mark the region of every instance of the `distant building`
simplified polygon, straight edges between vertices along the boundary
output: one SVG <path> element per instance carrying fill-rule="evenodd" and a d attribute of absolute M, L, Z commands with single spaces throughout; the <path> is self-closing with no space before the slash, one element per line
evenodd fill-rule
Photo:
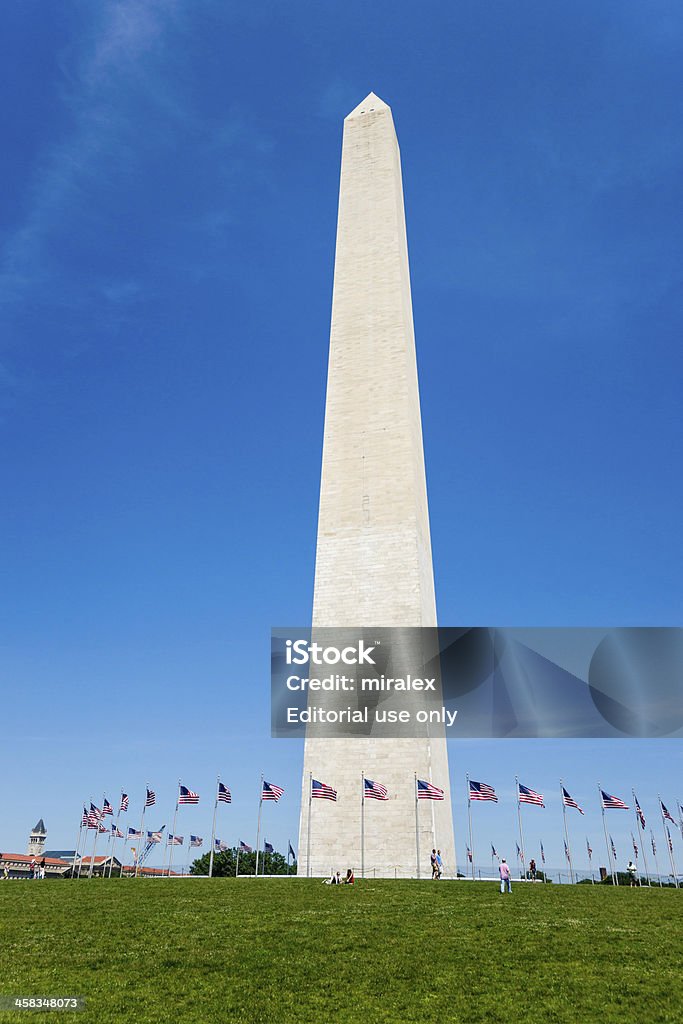
<path fill-rule="evenodd" d="M 69 875 L 72 867 L 71 862 L 57 858 L 44 856 L 37 857 L 33 855 L 9 853 L 0 853 L 0 880 L 3 876 L 5 867 L 7 867 L 10 879 L 27 879 L 31 877 L 32 866 L 41 865 L 44 859 L 45 878 L 63 878 Z"/>
<path fill-rule="evenodd" d="M 46 828 L 42 817 L 34 827 L 29 838 L 27 853 L 29 857 L 43 858 L 44 850 L 47 834 Z"/>

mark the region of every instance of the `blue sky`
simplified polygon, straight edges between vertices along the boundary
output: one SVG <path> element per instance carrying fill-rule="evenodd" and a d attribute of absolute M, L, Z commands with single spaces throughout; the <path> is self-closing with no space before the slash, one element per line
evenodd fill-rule
<path fill-rule="evenodd" d="M 269 629 L 310 619 L 342 118 L 372 89 L 392 106 L 402 152 L 439 614 L 442 624 L 682 624 L 681 510 L 681 230 L 683 142 L 680 131 L 683 17 L 673 4 L 435 3 L 419 10 L 406 3 L 332 5 L 125 1 L 7 6 L 0 56 L 3 95 L 0 272 L 1 657 L 5 780 L 0 849 L 23 849 L 28 829 L 43 815 L 52 848 L 71 845 L 82 799 L 129 790 L 135 818 L 146 779 L 157 788 L 161 819 L 168 820 L 178 776 L 204 796 L 201 807 L 183 809 L 183 831 L 210 831 L 209 792 L 219 771 L 236 795 L 220 826 L 229 841 L 254 839 L 259 772 L 288 789 L 281 805 L 267 807 L 266 837 L 282 848 L 296 839 L 301 746 L 269 739 Z M 556 793 L 559 776 L 589 812 L 581 825 L 599 847 L 595 780 L 623 796 L 634 785 L 651 821 L 658 791 L 675 805 L 683 757 L 678 741 L 465 743 L 451 749 L 458 849 L 463 856 L 465 771 L 512 793 L 515 773 L 529 786 Z M 514 848 L 514 802 L 477 809 L 480 844 Z M 561 818 L 556 797 L 538 826 L 551 862 L 561 860 Z M 613 812 L 615 841 L 624 849 L 633 818 Z"/>

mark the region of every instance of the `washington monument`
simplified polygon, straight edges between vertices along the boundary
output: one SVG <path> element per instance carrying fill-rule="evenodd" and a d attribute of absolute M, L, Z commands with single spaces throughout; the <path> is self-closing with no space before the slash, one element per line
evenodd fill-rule
<path fill-rule="evenodd" d="M 372 93 L 345 118 L 344 124 L 312 623 L 314 627 L 435 627 L 437 624 L 399 147 L 389 106 Z M 422 877 L 428 876 L 430 849 L 440 847 L 447 875 L 455 875 L 456 867 L 446 741 L 440 732 L 427 738 L 400 739 L 354 738 L 322 739 L 309 735 L 305 743 L 298 867 L 299 874 L 323 875 L 350 867 L 361 873 L 361 817 L 365 876 L 416 876 L 418 838 Z M 444 801 L 419 801 L 416 823 L 415 775 L 444 790 Z M 387 788 L 388 800 L 362 800 L 362 774 Z M 311 777 L 337 790 L 337 803 L 309 799 Z"/>

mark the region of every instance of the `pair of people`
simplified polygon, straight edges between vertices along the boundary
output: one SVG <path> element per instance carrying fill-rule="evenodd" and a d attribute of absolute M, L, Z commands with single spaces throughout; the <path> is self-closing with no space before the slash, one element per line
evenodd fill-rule
<path fill-rule="evenodd" d="M 431 853 L 430 860 L 432 871 L 432 880 L 438 880 L 442 877 L 443 871 L 443 863 L 440 851 L 441 850 L 433 849 Z"/>
<path fill-rule="evenodd" d="M 325 884 L 339 885 L 344 884 L 354 884 L 355 878 L 353 871 L 350 867 L 347 871 L 346 877 L 342 879 L 339 870 L 335 873 L 333 872 L 330 878 L 325 880 Z"/>

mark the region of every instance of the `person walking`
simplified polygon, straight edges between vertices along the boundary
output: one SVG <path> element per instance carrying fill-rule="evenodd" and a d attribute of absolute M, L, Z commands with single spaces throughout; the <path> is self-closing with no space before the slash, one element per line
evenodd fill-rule
<path fill-rule="evenodd" d="M 437 878 L 441 879 L 443 872 L 443 863 L 441 853 L 439 848 L 436 855 L 437 865 Z"/>
<path fill-rule="evenodd" d="M 637 870 L 636 866 L 632 860 L 629 860 L 627 867 L 628 874 L 629 878 L 629 883 L 630 887 L 637 887 Z"/>
<path fill-rule="evenodd" d="M 506 892 L 511 893 L 511 875 L 509 866 L 505 858 L 502 858 L 499 867 L 500 881 L 501 879 L 500 888 L 500 892 L 502 893 Z"/>
<path fill-rule="evenodd" d="M 532 882 L 536 882 L 537 873 L 537 869 L 535 859 L 532 858 L 529 863 L 529 870 Z"/>
<path fill-rule="evenodd" d="M 430 860 L 432 871 L 432 880 L 436 880 L 438 877 L 438 871 L 437 856 L 436 849 L 433 849 L 431 853 Z"/>

